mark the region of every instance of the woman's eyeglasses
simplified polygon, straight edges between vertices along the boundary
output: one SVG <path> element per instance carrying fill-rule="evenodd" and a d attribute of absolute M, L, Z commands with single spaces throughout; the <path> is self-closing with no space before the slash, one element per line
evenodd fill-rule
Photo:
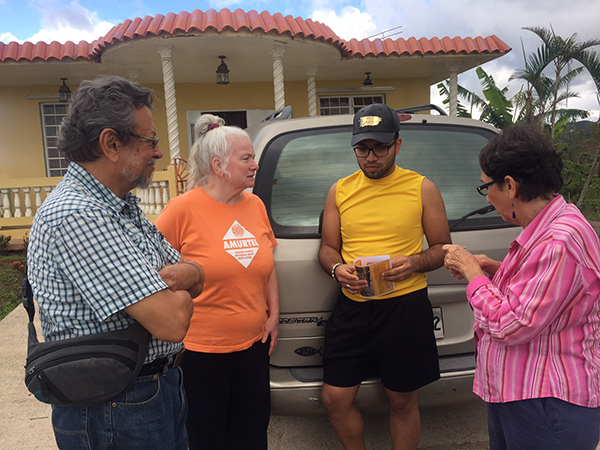
<path fill-rule="evenodd" d="M 371 151 L 377 157 L 384 157 L 389 153 L 389 149 L 397 143 L 395 139 L 391 144 L 387 145 L 379 145 L 375 147 L 371 148 L 364 146 L 357 146 L 353 147 L 354 152 L 358 158 L 364 158 L 368 157 L 368 156 Z"/>
<path fill-rule="evenodd" d="M 483 196 L 487 196 L 489 186 L 490 186 L 497 182 L 493 180 L 494 181 L 491 181 L 482 185 L 476 187 L 477 190 L 479 194 Z"/>

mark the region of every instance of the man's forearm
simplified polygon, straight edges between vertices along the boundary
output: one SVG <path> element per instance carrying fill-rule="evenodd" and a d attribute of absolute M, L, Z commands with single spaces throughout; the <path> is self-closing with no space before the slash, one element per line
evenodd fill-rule
<path fill-rule="evenodd" d="M 197 262 L 182 258 L 178 264 L 168 265 L 159 270 L 159 274 L 168 286 L 171 291 L 183 290 L 188 291 L 193 298 L 197 297 L 202 292 L 204 280 L 204 272 L 202 268 Z"/>
<path fill-rule="evenodd" d="M 414 272 L 425 273 L 439 268 L 443 266 L 445 253 L 442 249 L 443 244 L 438 244 L 429 248 L 418 254 L 412 255 L 411 257 L 414 268 Z"/>
<path fill-rule="evenodd" d="M 319 251 L 319 261 L 323 269 L 326 273 L 330 275 L 333 266 L 338 263 L 344 263 L 340 252 L 335 249 L 331 247 L 322 245 Z"/>

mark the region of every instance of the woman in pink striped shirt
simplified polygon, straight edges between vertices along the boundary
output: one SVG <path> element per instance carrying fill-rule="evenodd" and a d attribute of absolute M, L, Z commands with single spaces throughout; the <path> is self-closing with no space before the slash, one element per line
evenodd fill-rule
<path fill-rule="evenodd" d="M 477 359 L 474 392 L 488 403 L 488 422 L 491 450 L 507 449 L 540 450 L 588 449 L 595 450 L 600 438 L 600 247 L 597 235 L 578 209 L 556 193 L 562 188 L 562 161 L 549 138 L 538 127 L 519 125 L 505 130 L 482 150 L 479 157 L 482 184 L 477 189 L 506 221 L 524 228 L 511 245 L 503 262 L 495 261 L 484 255 L 473 255 L 460 246 L 446 245 L 445 265 L 456 278 L 468 280 L 467 297 L 474 312 Z"/>

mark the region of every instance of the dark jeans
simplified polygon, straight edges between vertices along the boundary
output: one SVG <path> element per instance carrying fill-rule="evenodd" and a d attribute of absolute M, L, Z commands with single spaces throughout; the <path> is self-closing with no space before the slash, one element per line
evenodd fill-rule
<path fill-rule="evenodd" d="M 182 380 L 181 369 L 170 369 L 166 375 L 150 375 L 138 378 L 131 387 L 113 401 L 93 407 L 75 407 L 53 406 L 52 421 L 57 443 L 60 449 L 77 450 L 187 450 L 187 435 L 185 427 L 187 404 Z"/>
<path fill-rule="evenodd" d="M 189 407 L 187 426 L 190 450 L 267 450 L 267 431 L 270 415 L 269 359 L 268 355 L 269 341 L 263 344 L 259 341 L 246 350 L 223 354 L 203 353 L 186 350 L 182 362 L 186 391 Z"/>
<path fill-rule="evenodd" d="M 490 438 L 490 450 L 596 450 L 600 436 L 600 408 L 587 408 L 576 405 L 554 398 L 541 398 L 502 403 L 488 403 L 488 423 Z"/>

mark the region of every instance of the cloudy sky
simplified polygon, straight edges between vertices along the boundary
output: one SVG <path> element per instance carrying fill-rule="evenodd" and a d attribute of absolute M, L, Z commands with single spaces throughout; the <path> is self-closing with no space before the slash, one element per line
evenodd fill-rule
<path fill-rule="evenodd" d="M 106 34 L 113 26 L 128 19 L 172 12 L 229 8 L 234 9 L 264 11 L 308 18 L 324 23 L 343 39 L 364 38 L 394 28 L 401 33 L 391 38 L 467 37 L 496 35 L 514 49 L 509 54 L 485 65 L 484 69 L 495 78 L 498 87 L 509 86 L 509 96 L 515 94 L 521 84 L 507 81 L 516 68 L 524 67 L 523 48 L 527 54 L 532 52 L 541 44 L 538 37 L 523 27 L 552 27 L 557 34 L 566 38 L 576 33 L 580 41 L 600 39 L 600 1 L 596 0 L 320 0 L 305 1 L 291 0 L 172 0 L 168 1 L 148 0 L 105 0 L 101 2 L 85 0 L 0 0 L 0 41 L 6 43 L 12 41 L 91 41 Z M 592 111 L 592 120 L 598 120 L 600 108 L 594 85 L 590 77 L 581 75 L 570 88 L 580 94 L 580 98 L 570 100 L 568 106 Z M 475 73 L 471 72 L 459 75 L 459 83 L 482 96 L 480 85 Z M 438 104 L 437 90 L 432 87 L 432 101 Z"/>

